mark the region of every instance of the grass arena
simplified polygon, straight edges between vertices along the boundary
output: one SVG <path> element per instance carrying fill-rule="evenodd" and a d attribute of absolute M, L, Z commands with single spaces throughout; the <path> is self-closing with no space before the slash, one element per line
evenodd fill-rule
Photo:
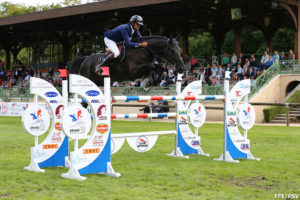
<path fill-rule="evenodd" d="M 285 192 L 291 194 L 299 194 L 300 182 L 300 174 L 298 168 L 300 164 L 299 154 L 300 134 L 300 127 L 261 126 L 257 125 L 247 132 L 251 143 L 252 153 L 261 159 L 260 161 L 240 160 L 239 164 L 212 161 L 219 156 L 222 149 L 222 124 L 206 124 L 198 130 L 202 141 L 202 149 L 211 156 L 209 157 L 194 155 L 189 155 L 190 159 L 181 159 L 164 156 L 173 150 L 174 142 L 168 135 L 160 135 L 154 149 L 144 153 L 137 153 L 126 144 L 117 154 L 112 155 L 112 163 L 116 171 L 122 171 L 122 176 L 117 179 L 97 174 L 87 174 L 87 181 L 78 181 L 59 177 L 67 169 L 54 167 L 47 168 L 45 173 L 41 174 L 24 170 L 23 167 L 28 165 L 30 156 L 29 147 L 33 145 L 33 138 L 22 129 L 21 117 L 0 117 L 0 129 L 0 169 L 1 184 L 0 191 L 0 199 L 139 199 L 274 199 L 274 194 Z M 112 129 L 113 133 L 167 130 L 174 128 L 174 123 L 164 122 L 144 122 L 122 121 L 112 121 Z M 40 142 L 48 134 L 44 134 L 39 138 Z M 71 140 L 69 147 L 71 152 L 73 147 Z"/>

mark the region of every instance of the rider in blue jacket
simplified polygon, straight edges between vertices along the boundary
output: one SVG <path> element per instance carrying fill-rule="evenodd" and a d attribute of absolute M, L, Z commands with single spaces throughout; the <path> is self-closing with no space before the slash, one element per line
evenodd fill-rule
<path fill-rule="evenodd" d="M 108 48 L 112 53 L 107 56 L 106 57 L 96 68 L 96 72 L 100 70 L 103 65 L 107 63 L 112 59 L 118 57 L 120 54 L 119 48 L 117 47 L 117 43 L 121 42 L 125 42 L 125 45 L 129 47 L 145 47 L 147 46 L 147 42 L 137 43 L 131 42 L 131 38 L 134 37 L 140 38 L 142 37 L 139 31 L 140 27 L 143 25 L 143 21 L 142 17 L 138 15 L 135 15 L 130 18 L 130 22 L 129 23 L 120 25 L 112 30 L 107 30 L 109 31 L 104 32 L 104 41 L 106 45 Z"/>

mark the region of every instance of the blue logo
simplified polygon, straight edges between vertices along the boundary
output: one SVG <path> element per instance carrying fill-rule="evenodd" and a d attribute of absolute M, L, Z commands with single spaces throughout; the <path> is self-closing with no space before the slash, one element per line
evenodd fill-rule
<path fill-rule="evenodd" d="M 91 103 L 100 103 L 100 101 L 98 100 L 91 100 Z"/>
<path fill-rule="evenodd" d="M 91 91 L 87 91 L 86 94 L 86 95 L 91 96 L 97 96 L 101 93 L 95 90 L 89 90 Z"/>
<path fill-rule="evenodd" d="M 196 89 L 194 90 L 198 89 L 201 89 L 203 87 L 199 86 L 193 85 L 192 84 L 191 89 Z"/>
<path fill-rule="evenodd" d="M 48 103 L 59 103 L 55 100 L 52 100 Z"/>
<path fill-rule="evenodd" d="M 55 92 L 49 92 L 45 93 L 46 98 L 47 97 L 51 97 L 50 98 L 58 96 L 59 95 Z"/>

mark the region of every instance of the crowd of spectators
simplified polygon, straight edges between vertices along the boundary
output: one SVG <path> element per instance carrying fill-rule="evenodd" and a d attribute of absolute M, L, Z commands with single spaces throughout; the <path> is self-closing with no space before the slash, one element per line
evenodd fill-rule
<path fill-rule="evenodd" d="M 34 70 L 28 66 L 25 66 L 13 67 L 12 70 L 8 69 L 9 70 L 4 70 L 3 62 L 0 59 L 0 86 L 6 89 L 10 89 L 12 86 L 25 87 L 29 87 L 30 76 L 31 77 L 35 77 L 44 79 L 49 82 L 56 86 L 60 87 L 62 84 L 62 80 L 59 78 L 54 76 L 54 70 L 51 66 L 48 70 L 48 72 L 43 73 L 38 69 Z"/>
<path fill-rule="evenodd" d="M 194 56 L 183 55 L 183 59 L 185 67 L 185 70 L 183 78 L 183 87 L 194 81 L 198 80 L 202 80 L 203 84 L 206 84 L 210 86 L 216 86 L 221 85 L 225 75 L 225 71 L 231 71 L 231 83 L 235 84 L 237 82 L 243 79 L 251 79 L 252 84 L 255 84 L 255 79 L 261 75 L 266 70 L 273 65 L 274 62 L 278 62 L 280 60 L 295 60 L 295 55 L 291 49 L 287 55 L 283 52 L 279 55 L 277 50 L 272 54 L 265 51 L 261 57 L 255 57 L 254 53 L 249 56 L 244 56 L 242 52 L 236 55 L 236 53 L 232 53 L 231 57 L 225 52 L 218 61 L 205 63 L 201 62 Z M 55 76 L 54 69 L 50 66 L 47 72 L 42 72 L 38 69 L 34 70 L 28 66 L 13 67 L 13 70 L 4 70 L 3 62 L 0 59 L 0 85 L 8 89 L 12 86 L 28 87 L 30 77 L 36 77 L 45 79 L 55 86 L 61 86 L 62 82 L 61 78 Z M 130 87 L 138 87 L 147 88 L 152 85 L 161 86 L 167 86 L 174 85 L 177 80 L 175 67 L 170 63 L 157 58 L 155 62 L 158 69 L 151 77 L 143 77 L 134 81 L 121 83 L 117 82 L 113 82 L 112 86 L 117 87 L 123 84 L 124 85 Z"/>
<path fill-rule="evenodd" d="M 231 83 L 234 84 L 239 81 L 245 79 L 251 79 L 252 84 L 255 85 L 255 79 L 260 76 L 263 72 L 272 66 L 275 62 L 279 62 L 279 60 L 295 60 L 295 55 L 291 49 L 287 55 L 283 52 L 279 55 L 277 50 L 272 54 L 265 51 L 261 57 L 260 56 L 256 57 L 253 53 L 249 56 L 244 56 L 243 53 L 238 53 L 240 54 L 233 53 L 231 57 L 224 53 L 221 57 L 219 61 L 214 62 L 205 64 L 200 62 L 195 56 L 191 56 L 191 58 L 187 55 L 183 55 L 184 66 L 185 64 L 185 70 L 183 78 L 183 87 L 194 81 L 202 79 L 203 84 L 206 84 L 210 86 L 216 86 L 221 85 L 225 75 L 225 71 L 231 71 Z M 175 68 L 169 63 L 163 64 L 163 72 L 159 86 L 168 86 L 173 84 L 176 82 L 177 78 L 175 74 Z M 142 78 L 128 84 L 127 86 L 136 86 L 145 87 L 153 82 L 153 80 L 146 78 L 147 79 Z"/>

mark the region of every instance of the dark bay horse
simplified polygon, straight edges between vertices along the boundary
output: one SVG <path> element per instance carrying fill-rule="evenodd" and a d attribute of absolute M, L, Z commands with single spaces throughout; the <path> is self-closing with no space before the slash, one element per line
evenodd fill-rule
<path fill-rule="evenodd" d="M 155 69 L 154 62 L 154 57 L 158 56 L 165 59 L 171 63 L 174 64 L 178 73 L 182 73 L 184 65 L 180 53 L 180 48 L 176 39 L 174 38 L 169 38 L 158 36 L 151 36 L 145 37 L 139 39 L 133 42 L 148 42 L 148 46 L 144 48 L 126 48 L 126 54 L 122 62 L 120 62 L 117 60 L 113 60 L 107 64 L 110 69 L 111 81 L 120 81 L 129 80 L 133 81 L 144 76 L 149 77 L 151 73 Z M 96 66 L 99 62 L 99 58 L 104 55 L 98 54 L 94 54 L 94 55 L 82 57 L 75 59 L 72 65 L 69 70 L 69 74 L 79 74 L 88 78 L 96 84 L 99 85 L 103 85 L 104 77 L 99 75 L 95 72 Z"/>

